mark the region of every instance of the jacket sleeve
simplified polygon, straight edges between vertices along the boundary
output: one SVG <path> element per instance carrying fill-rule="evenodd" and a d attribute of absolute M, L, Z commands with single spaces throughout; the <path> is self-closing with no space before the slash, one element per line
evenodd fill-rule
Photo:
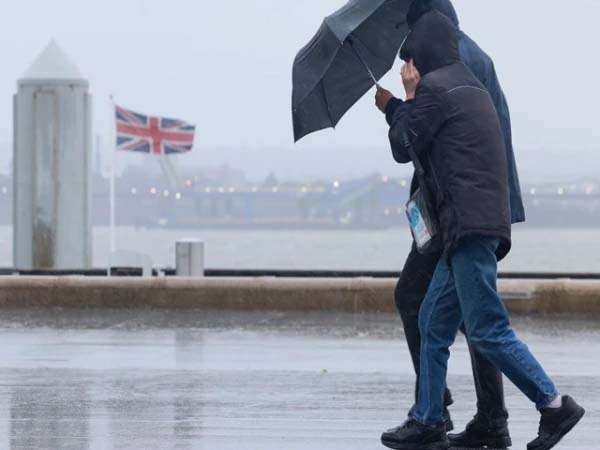
<path fill-rule="evenodd" d="M 395 113 L 398 107 L 402 105 L 404 102 L 398 98 L 392 97 L 386 106 L 385 115 L 387 123 L 391 126 L 393 119 Z M 405 102 L 408 103 L 409 101 Z"/>
<path fill-rule="evenodd" d="M 401 164 L 412 162 L 405 144 L 405 134 L 411 144 L 415 153 L 419 155 L 428 149 L 435 135 L 441 127 L 444 121 L 444 115 L 443 101 L 440 95 L 421 82 L 413 102 L 403 102 L 397 105 L 390 121 L 389 137 L 394 159 Z"/>
<path fill-rule="evenodd" d="M 506 143 L 512 145 L 511 119 L 508 105 L 504 94 L 499 82 L 493 63 L 491 63 L 488 69 L 486 78 L 484 83 L 489 92 L 498 114 L 501 124 Z"/>
<path fill-rule="evenodd" d="M 511 214 L 511 219 L 513 223 L 517 223 L 522 222 L 526 219 L 518 171 L 513 147 L 511 118 L 508 104 L 499 81 L 494 67 L 492 62 L 488 73 L 487 86 L 497 111 L 504 137 L 509 175 L 510 192 Z"/>

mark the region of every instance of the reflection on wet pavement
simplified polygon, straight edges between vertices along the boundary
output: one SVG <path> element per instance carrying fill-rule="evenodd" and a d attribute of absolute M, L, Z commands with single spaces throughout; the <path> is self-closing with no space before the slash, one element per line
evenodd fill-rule
<path fill-rule="evenodd" d="M 401 422 L 412 401 L 413 380 L 410 363 L 397 321 L 388 316 L 245 314 L 188 312 L 90 311 L 37 311 L 3 311 L 0 327 L 0 449 L 159 449 L 244 450 L 307 449 L 330 450 L 379 449 L 379 432 Z M 600 327 L 594 321 L 549 319 L 516 319 L 515 326 L 554 376 L 562 391 L 578 398 L 589 411 L 584 423 L 558 448 L 584 450 L 598 449 L 596 431 L 600 430 Z M 474 397 L 466 346 L 461 338 L 454 349 L 449 382 L 457 401 L 453 411 L 458 428 L 465 424 L 473 413 Z M 507 382 L 508 403 L 516 448 L 521 448 L 537 431 L 537 414 L 524 398 Z"/>

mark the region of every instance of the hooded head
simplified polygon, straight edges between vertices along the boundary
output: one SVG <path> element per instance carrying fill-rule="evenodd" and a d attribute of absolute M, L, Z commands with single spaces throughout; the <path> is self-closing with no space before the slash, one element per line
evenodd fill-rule
<path fill-rule="evenodd" d="M 450 0 L 414 0 L 409 9 L 407 16 L 407 22 L 410 28 L 412 29 L 421 16 L 432 10 L 437 10 L 445 16 L 449 18 L 457 28 L 459 25 L 459 20 L 455 8 Z"/>
<path fill-rule="evenodd" d="M 458 30 L 448 17 L 435 10 L 424 13 L 413 26 L 411 31 L 402 47 L 400 55 L 401 59 L 407 62 L 413 60 L 422 77 L 433 71 L 460 61 Z"/>

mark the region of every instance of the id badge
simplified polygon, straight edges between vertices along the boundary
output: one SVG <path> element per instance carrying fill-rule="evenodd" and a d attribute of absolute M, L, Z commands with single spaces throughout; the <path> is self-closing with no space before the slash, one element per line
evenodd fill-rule
<path fill-rule="evenodd" d="M 432 240 L 432 236 L 430 232 L 419 208 L 415 201 L 411 201 L 407 204 L 406 211 L 411 229 L 416 243 L 419 248 L 424 248 Z"/>

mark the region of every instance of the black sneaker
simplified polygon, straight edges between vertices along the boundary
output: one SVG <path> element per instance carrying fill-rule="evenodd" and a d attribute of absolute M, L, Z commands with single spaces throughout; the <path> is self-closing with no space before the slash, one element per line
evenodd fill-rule
<path fill-rule="evenodd" d="M 452 400 L 444 409 L 443 413 L 443 417 L 442 419 L 447 433 L 453 430 L 454 430 L 454 424 L 452 420 L 450 412 L 448 408 L 452 403 Z M 416 406 L 413 406 L 410 413 L 409 414 L 409 418 L 412 417 L 412 413 Z"/>
<path fill-rule="evenodd" d="M 538 436 L 535 440 L 529 443 L 527 447 L 528 450 L 548 450 L 552 448 L 567 434 L 575 427 L 585 414 L 585 410 L 580 406 L 569 396 L 562 397 L 562 406 L 556 409 L 546 408 L 541 410 L 541 418 Z"/>
<path fill-rule="evenodd" d="M 382 434 L 381 441 L 384 446 L 396 450 L 446 450 L 450 447 L 446 434 L 445 424 L 442 423 L 436 426 L 430 426 L 424 425 L 410 418 L 404 425 L 388 431 Z"/>
<path fill-rule="evenodd" d="M 507 419 L 504 417 L 496 419 L 489 419 L 483 413 L 478 413 L 474 418 L 467 426 L 464 432 L 456 434 L 449 434 L 448 436 L 451 446 L 454 450 L 471 449 L 486 449 L 502 450 L 506 449 L 512 445 L 512 441 L 509 432 Z"/>

